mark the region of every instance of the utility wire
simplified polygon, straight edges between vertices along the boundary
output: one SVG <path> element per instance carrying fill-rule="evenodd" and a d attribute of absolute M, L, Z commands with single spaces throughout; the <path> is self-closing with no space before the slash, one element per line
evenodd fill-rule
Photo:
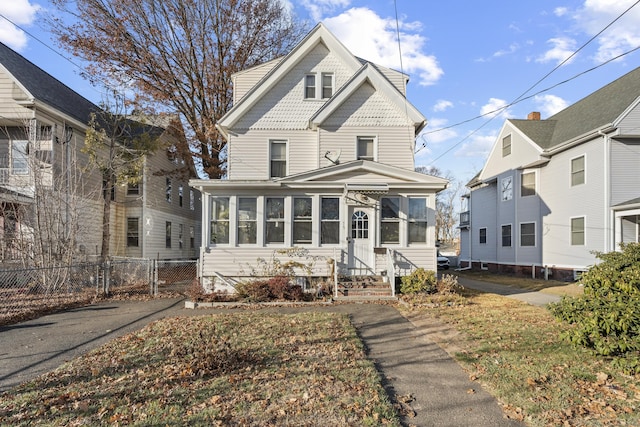
<path fill-rule="evenodd" d="M 508 108 L 518 103 L 528 99 L 566 83 L 580 76 L 596 69 L 612 61 L 638 50 L 640 46 L 608 60 L 590 69 L 580 73 L 568 79 L 558 83 L 546 89 L 539 91 L 532 95 L 525 97 L 526 94 L 538 85 L 570 60 L 626 14 L 640 2 L 640 0 L 638 0 L 624 11 L 575 51 L 511 102 L 497 109 L 469 119 L 464 120 L 455 124 L 430 131 L 421 133 L 421 137 L 455 127 L 489 115 L 493 115 L 489 120 L 456 143 L 435 159 L 430 163 L 432 164 L 477 132 L 496 117 L 495 114 Z M 423 143 L 421 147 L 415 151 L 415 155 L 427 146 Z"/>

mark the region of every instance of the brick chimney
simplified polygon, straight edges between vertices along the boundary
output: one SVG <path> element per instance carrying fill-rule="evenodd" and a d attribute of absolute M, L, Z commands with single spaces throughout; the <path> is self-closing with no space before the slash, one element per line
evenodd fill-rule
<path fill-rule="evenodd" d="M 535 120 L 539 121 L 541 117 L 540 116 L 540 112 L 530 112 L 527 117 L 528 120 Z"/>

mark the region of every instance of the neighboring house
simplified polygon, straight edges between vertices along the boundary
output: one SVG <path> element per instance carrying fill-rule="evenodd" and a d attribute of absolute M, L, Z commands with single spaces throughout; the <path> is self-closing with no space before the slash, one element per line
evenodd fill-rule
<path fill-rule="evenodd" d="M 461 239 L 461 266 L 479 268 L 508 273 L 516 273 L 569 280 L 598 261 L 594 253 L 618 250 L 620 243 L 640 241 L 640 67 L 547 119 L 540 120 L 540 113 L 531 113 L 528 120 L 509 119 L 505 123 L 481 172 L 469 183 L 468 208 L 460 217 Z"/>
<path fill-rule="evenodd" d="M 281 262 L 313 260 L 310 276 L 320 279 L 359 275 L 403 275 L 418 267 L 436 270 L 435 213 L 435 194 L 447 187 L 447 180 L 414 172 L 415 137 L 426 124 L 425 118 L 406 100 L 405 93 L 406 75 L 355 57 L 320 23 L 286 56 L 238 73 L 234 77 L 234 106 L 219 122 L 218 127 L 228 140 L 228 177 L 222 180 L 194 180 L 189 183 L 203 193 L 203 219 L 200 275 L 205 286 L 223 289 L 259 270 L 259 259 Z"/>
<path fill-rule="evenodd" d="M 71 250 L 76 258 L 85 259 L 99 254 L 102 231 L 102 176 L 90 164 L 82 149 L 91 113 L 99 113 L 99 108 L 6 46 L 0 43 L 0 262 L 18 260 L 28 263 L 37 251 L 48 252 L 52 258 L 60 258 L 55 250 Z M 200 226 L 199 213 L 199 193 L 187 187 L 188 179 L 196 176 L 192 162 L 186 165 L 172 153 L 163 149 L 146 157 L 142 180 L 138 186 L 111 188 L 112 207 L 110 251 L 112 256 L 132 256 L 171 259 L 196 258 L 199 245 Z M 177 137 L 162 126 L 148 125 L 162 147 L 170 147 Z M 186 169 L 189 173 L 177 176 L 175 172 Z M 158 170 L 166 171 L 168 175 L 155 175 Z M 44 220 L 48 221 L 46 231 L 43 227 Z"/>

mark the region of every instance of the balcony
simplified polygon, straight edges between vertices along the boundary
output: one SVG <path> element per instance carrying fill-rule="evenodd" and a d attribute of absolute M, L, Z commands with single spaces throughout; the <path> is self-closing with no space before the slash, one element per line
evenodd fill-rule
<path fill-rule="evenodd" d="M 470 224 L 470 211 L 460 212 L 459 225 L 461 227 L 469 226 Z"/>

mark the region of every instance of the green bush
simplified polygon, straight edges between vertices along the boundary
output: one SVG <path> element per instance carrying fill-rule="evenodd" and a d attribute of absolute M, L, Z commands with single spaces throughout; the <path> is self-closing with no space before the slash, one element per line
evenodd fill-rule
<path fill-rule="evenodd" d="M 549 307 L 556 318 L 575 325 L 565 336 L 574 344 L 586 347 L 603 356 L 612 357 L 617 365 L 631 373 L 640 373 L 640 243 L 621 244 L 621 252 L 601 253 L 596 254 L 602 262 L 592 267 L 582 275 L 581 281 L 584 286 L 584 294 L 574 298 L 565 297 L 559 302 Z"/>
<path fill-rule="evenodd" d="M 401 285 L 400 292 L 404 294 L 421 293 L 434 293 L 437 291 L 436 282 L 436 273 L 431 270 L 426 270 L 423 268 L 418 268 L 409 275 L 401 277 Z"/>

